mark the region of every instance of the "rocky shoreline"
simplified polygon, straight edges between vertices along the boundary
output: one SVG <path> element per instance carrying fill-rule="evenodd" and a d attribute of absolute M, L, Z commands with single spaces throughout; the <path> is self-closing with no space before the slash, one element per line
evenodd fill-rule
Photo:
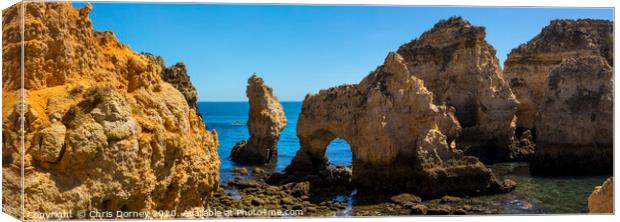
<path fill-rule="evenodd" d="M 86 210 L 127 212 L 200 211 L 207 209 L 238 210 L 245 212 L 234 216 L 266 216 L 260 210 L 285 210 L 309 216 L 351 215 L 355 216 L 463 214 L 493 214 L 498 212 L 479 201 L 478 196 L 512 192 L 518 185 L 513 179 L 499 180 L 487 164 L 508 161 L 530 161 L 530 172 L 540 175 L 577 175 L 610 174 L 613 169 L 613 22 L 601 20 L 554 20 L 537 36 L 512 51 L 501 69 L 493 47 L 486 40 L 485 28 L 473 25 L 459 16 L 440 21 L 422 35 L 387 54 L 383 63 L 355 84 L 346 84 L 321 90 L 304 98 L 296 127 L 300 147 L 284 172 L 273 172 L 271 164 L 278 158 L 277 144 L 287 120 L 282 107 L 272 89 L 258 76 L 249 77 L 246 93 L 250 100 L 249 141 L 239 143 L 230 155 L 233 160 L 256 168 L 237 168 L 233 179 L 221 182 L 218 132 L 208 130 L 197 106 L 197 93 L 183 62 L 165 68 L 163 58 L 146 53 L 137 53 L 118 41 L 111 31 L 94 31 L 88 15 L 92 9 L 90 3 L 78 10 L 69 3 L 28 2 L 25 49 L 28 53 L 25 62 L 25 105 L 20 102 L 20 18 L 17 5 L 3 11 L 3 203 L 16 210 L 20 202 L 20 160 L 25 159 L 25 211 L 30 212 L 66 211 L 75 214 Z M 351 146 L 352 166 L 330 166 L 326 151 L 328 144 L 337 138 L 344 140 Z M 591 199 L 593 212 L 608 212 L 611 180 L 595 191 Z M 24 113 L 24 144 L 20 144 L 20 116 Z M 18 216 L 21 212 L 12 211 L 7 213 Z"/>
<path fill-rule="evenodd" d="M 298 178 L 279 173 L 272 173 L 257 166 L 250 170 L 246 168 L 234 168 L 235 178 L 224 182 L 216 192 L 213 199 L 209 202 L 209 206 L 214 209 L 229 209 L 234 211 L 247 212 L 262 210 L 301 210 L 304 216 L 367 216 L 410 215 L 468 215 L 495 214 L 498 210 L 486 206 L 474 197 L 459 197 L 446 195 L 440 198 L 430 199 L 424 199 L 409 193 L 400 193 L 388 194 L 359 191 L 351 183 L 351 171 L 350 166 L 334 166 L 329 170 L 325 170 L 317 177 Z M 266 217 L 269 215 L 253 215 L 239 214 L 238 217 Z M 507 186 L 514 188 L 514 181 L 506 180 Z M 353 195 L 364 198 L 352 200 Z"/>

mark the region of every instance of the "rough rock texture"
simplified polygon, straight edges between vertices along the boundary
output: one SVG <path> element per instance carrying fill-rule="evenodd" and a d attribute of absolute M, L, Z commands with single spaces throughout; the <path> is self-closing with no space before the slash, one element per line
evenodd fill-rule
<path fill-rule="evenodd" d="M 614 178 L 610 177 L 604 182 L 602 186 L 597 186 L 591 194 L 588 199 L 588 209 L 589 213 L 614 213 L 613 202 L 614 198 L 613 194 L 614 184 Z"/>
<path fill-rule="evenodd" d="M 163 80 L 173 85 L 177 89 L 181 92 L 187 101 L 190 108 L 198 109 L 197 106 L 197 93 L 195 88 L 191 82 L 184 63 L 179 62 L 174 65 L 168 68 L 166 68 L 161 72 L 161 76 Z"/>
<path fill-rule="evenodd" d="M 453 111 L 444 106 L 433 105 L 433 94 L 425 88 L 422 81 L 411 74 L 402 57 L 397 53 L 390 53 L 382 66 L 364 78 L 358 85 L 344 85 L 324 90 L 315 95 L 307 95 L 303 103 L 297 126 L 297 134 L 300 140 L 301 148 L 285 171 L 290 174 L 300 174 L 315 173 L 325 169 L 328 162 L 325 153 L 327 145 L 336 138 L 340 138 L 348 142 L 352 150 L 353 183 L 362 189 L 375 189 L 409 191 L 423 197 L 433 197 L 446 194 L 463 195 L 498 191 L 503 188 L 496 180 L 492 172 L 474 157 L 464 156 L 461 151 L 450 148 L 448 144 L 460 131 L 459 123 L 453 115 Z"/>
<path fill-rule="evenodd" d="M 250 110 L 249 113 L 249 120 L 247 124 L 250 136 L 249 140 L 238 142 L 232 150 L 230 156 L 232 160 L 240 163 L 251 164 L 267 164 L 274 163 L 277 159 L 277 143 L 281 133 L 287 122 L 283 109 L 276 96 L 274 96 L 271 88 L 264 84 L 263 79 L 254 74 L 248 80 L 248 85 L 246 90 L 246 94 L 249 99 Z"/>
<path fill-rule="evenodd" d="M 540 117 L 536 122 L 538 135 L 537 149 L 530 167 L 533 172 L 541 174 L 551 174 L 568 175 L 583 174 L 612 173 L 613 169 L 613 68 L 609 66 L 604 58 L 599 56 L 592 56 L 565 60 L 549 74 L 543 94 L 545 100 L 539 110 Z"/>
<path fill-rule="evenodd" d="M 70 3 L 26 3 L 25 40 L 25 116 L 25 219 L 42 219 L 38 213 L 65 211 L 76 217 L 81 210 L 136 211 L 177 210 L 204 209 L 212 193 L 218 186 L 219 161 L 216 150 L 218 145 L 216 133 L 207 131 L 195 108 L 190 107 L 183 94 L 173 86 L 162 79 L 162 64 L 134 52 L 128 47 L 117 41 L 112 32 L 93 31 L 88 15 L 93 6 L 87 5 L 80 9 L 73 9 Z M 20 148 L 18 132 L 19 124 L 19 100 L 14 99 L 20 86 L 19 49 L 19 4 L 3 11 L 3 181 L 3 203 L 12 206 L 20 206 Z M 16 217 L 21 212 L 4 209 Z"/>
<path fill-rule="evenodd" d="M 403 58 L 411 74 L 424 81 L 424 86 L 433 93 L 434 104 L 452 106 L 456 108 L 456 116 L 462 127 L 462 133 L 456 143 L 465 150 L 467 154 L 478 156 L 484 162 L 495 162 L 509 159 L 510 148 L 515 132 L 515 115 L 517 102 L 508 85 L 504 80 L 494 48 L 485 41 L 485 28 L 474 26 L 460 17 L 452 17 L 438 23 L 430 30 L 424 33 L 418 38 L 400 47 L 398 52 Z"/>
<path fill-rule="evenodd" d="M 511 88 L 520 103 L 517 113 L 518 119 L 517 124 L 519 128 L 536 129 L 536 122 L 539 117 L 540 107 L 544 105 L 545 99 L 543 94 L 547 85 L 547 80 L 551 71 L 566 59 L 596 55 L 603 56 L 609 65 L 613 65 L 613 22 L 604 20 L 581 19 L 579 20 L 553 20 L 533 39 L 512 50 L 505 62 L 504 73 Z"/>

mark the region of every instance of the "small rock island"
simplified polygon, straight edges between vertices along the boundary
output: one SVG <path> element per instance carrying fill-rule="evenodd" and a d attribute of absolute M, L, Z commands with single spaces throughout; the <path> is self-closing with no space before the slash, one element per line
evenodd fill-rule
<path fill-rule="evenodd" d="M 287 120 L 281 104 L 273 94 L 273 90 L 269 86 L 265 85 L 263 79 L 254 74 L 248 79 L 248 85 L 246 90 L 246 94 L 249 99 L 250 110 L 249 111 L 249 120 L 247 124 L 250 136 L 248 141 L 239 141 L 232 150 L 230 156 L 232 160 L 238 163 L 253 165 L 268 164 L 273 164 L 277 159 L 277 143 L 283 128 L 287 125 Z"/>

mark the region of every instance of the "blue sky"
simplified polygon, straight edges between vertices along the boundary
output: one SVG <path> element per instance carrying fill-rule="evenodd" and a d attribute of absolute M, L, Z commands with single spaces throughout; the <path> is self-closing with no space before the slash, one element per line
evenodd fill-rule
<path fill-rule="evenodd" d="M 474 25 L 486 27 L 487 41 L 496 48 L 499 60 L 502 64 L 510 50 L 534 37 L 551 19 L 592 18 L 613 20 L 613 8 L 508 8 L 486 7 L 426 7 L 348 6 L 250 5 L 176 4 L 124 3 L 94 3 L 90 17 L 96 30 L 111 30 L 124 43 L 139 52 L 149 52 L 163 57 L 168 66 L 180 61 L 186 63 L 192 81 L 197 88 L 200 101 L 246 101 L 245 92 L 247 78 L 255 71 L 273 88 L 280 101 L 301 101 L 307 93 L 315 93 L 322 89 L 346 83 L 356 83 L 382 63 L 388 52 L 396 50 L 401 45 L 417 37 L 440 20 L 456 15 L 462 16 Z M 75 7 L 82 7 L 82 3 L 75 3 Z"/>

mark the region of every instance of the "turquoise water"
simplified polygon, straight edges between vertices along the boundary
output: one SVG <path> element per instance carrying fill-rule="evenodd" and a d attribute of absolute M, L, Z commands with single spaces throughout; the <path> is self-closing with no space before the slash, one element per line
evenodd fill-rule
<path fill-rule="evenodd" d="M 483 203 L 503 214 L 585 213 L 587 209 L 587 198 L 595 186 L 602 184 L 608 176 L 562 177 L 534 177 L 530 175 L 527 163 L 503 163 L 489 166 L 499 179 L 511 179 L 517 182 L 518 186 L 514 191 L 507 194 L 492 195 L 477 197 Z M 249 107 L 247 102 L 198 102 L 199 109 L 204 118 L 209 130 L 215 129 L 218 133 L 220 144 L 218 151 L 221 158 L 221 166 L 220 173 L 222 182 L 233 177 L 232 169 L 238 166 L 228 158 L 231 150 L 236 142 L 249 137 L 246 125 Z M 281 171 L 288 165 L 299 147 L 299 141 L 295 132 L 298 116 L 301 109 L 301 102 L 282 102 L 283 108 L 289 122 L 283 131 L 278 146 L 278 159 L 274 170 Z M 348 145 L 344 140 L 336 139 L 328 146 L 327 153 L 330 163 L 346 165 L 351 163 L 351 153 Z M 232 125 L 237 121 L 242 125 Z"/>
<path fill-rule="evenodd" d="M 221 159 L 221 166 L 220 173 L 222 182 L 233 176 L 231 170 L 238 166 L 228 158 L 233 147 L 237 141 L 249 139 L 249 135 L 246 124 L 248 119 L 249 105 L 247 102 L 198 102 L 199 110 L 203 117 L 209 130 L 215 129 L 218 134 L 220 146 L 218 152 Z M 296 152 L 299 148 L 299 141 L 296 135 L 296 128 L 298 116 L 301 110 L 301 102 L 281 102 L 288 122 L 281 135 L 278 145 L 278 159 L 274 170 L 279 171 L 283 171 L 290 163 Z M 352 158 L 349 146 L 344 140 L 336 139 L 330 143 L 326 152 L 331 164 L 350 164 Z M 242 123 L 240 125 L 232 125 L 236 122 Z"/>

